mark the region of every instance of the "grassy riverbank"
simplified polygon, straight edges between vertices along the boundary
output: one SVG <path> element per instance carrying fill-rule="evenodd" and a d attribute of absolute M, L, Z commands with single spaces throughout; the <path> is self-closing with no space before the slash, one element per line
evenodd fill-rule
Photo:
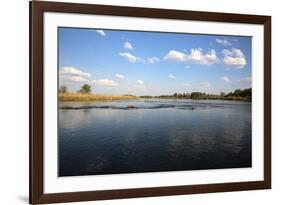
<path fill-rule="evenodd" d="M 107 101 L 124 100 L 129 100 L 138 98 L 136 96 L 126 95 L 119 96 L 115 95 L 109 95 L 91 94 L 73 93 L 60 93 L 59 96 L 59 101 Z"/>
<path fill-rule="evenodd" d="M 59 101 L 107 101 L 126 100 L 139 99 L 137 98 L 149 99 L 153 98 L 158 99 L 183 99 L 204 100 L 230 100 L 247 101 L 251 101 L 252 93 L 252 88 L 242 90 L 238 89 L 234 91 L 227 94 L 221 93 L 220 95 L 216 94 L 211 94 L 199 92 L 183 93 L 175 93 L 172 95 L 167 95 L 153 96 L 147 95 L 143 96 L 125 95 L 105 95 L 101 94 L 83 93 L 71 93 L 67 92 L 63 93 L 59 93 Z"/>

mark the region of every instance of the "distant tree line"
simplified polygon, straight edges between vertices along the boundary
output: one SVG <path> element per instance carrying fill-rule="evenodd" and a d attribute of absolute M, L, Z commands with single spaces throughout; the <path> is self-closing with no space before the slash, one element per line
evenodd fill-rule
<path fill-rule="evenodd" d="M 140 98 L 149 98 L 176 99 L 217 99 L 236 100 L 242 100 L 251 101 L 252 95 L 252 89 L 250 88 L 246 88 L 248 89 L 240 90 L 242 89 L 237 89 L 234 91 L 226 94 L 222 92 L 219 94 L 211 94 L 203 92 L 199 92 L 183 93 L 174 93 L 173 95 L 169 95 L 151 96 L 147 96 L 149 95 L 144 96 L 140 96 Z"/>
<path fill-rule="evenodd" d="M 227 97 L 242 97 L 251 98 L 252 96 L 252 89 L 250 88 L 242 90 L 241 89 L 237 89 L 233 92 L 231 92 L 224 96 Z"/>

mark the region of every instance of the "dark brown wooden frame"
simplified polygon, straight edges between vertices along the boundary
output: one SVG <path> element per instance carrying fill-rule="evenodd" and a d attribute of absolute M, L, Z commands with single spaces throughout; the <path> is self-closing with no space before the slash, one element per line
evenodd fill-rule
<path fill-rule="evenodd" d="M 204 193 L 234 191 L 261 189 L 271 189 L 271 16 L 248 15 L 190 11 L 127 7 L 97 5 L 32 1 L 30 4 L 30 203 L 35 204 L 82 201 L 145 197 Z M 263 25 L 264 29 L 264 181 L 259 181 L 229 183 L 194 185 L 144 188 L 98 191 L 45 194 L 43 191 L 43 108 L 43 98 L 44 94 L 43 89 L 43 12 L 52 12 L 73 13 L 136 17 L 142 17 L 166 19 L 175 19 L 205 21 L 253 24 L 258 24 Z"/>

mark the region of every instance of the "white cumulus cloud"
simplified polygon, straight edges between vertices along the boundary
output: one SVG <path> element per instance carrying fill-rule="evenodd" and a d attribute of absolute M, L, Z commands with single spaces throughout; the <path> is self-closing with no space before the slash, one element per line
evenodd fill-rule
<path fill-rule="evenodd" d="M 174 75 L 170 74 L 169 77 L 171 79 L 176 79 L 176 77 Z"/>
<path fill-rule="evenodd" d="M 91 75 L 89 73 L 81 71 L 82 70 L 69 66 L 64 66 L 66 67 L 62 67 L 59 71 L 59 80 L 62 81 L 68 81 L 76 83 L 80 83 L 84 82 L 85 83 L 90 81 Z"/>
<path fill-rule="evenodd" d="M 229 41 L 225 39 L 216 38 L 216 42 L 224 46 L 229 46 L 233 44 Z"/>
<path fill-rule="evenodd" d="M 141 85 L 143 85 L 145 83 L 141 80 L 137 80 L 137 83 Z"/>
<path fill-rule="evenodd" d="M 120 79 L 124 79 L 126 77 L 124 75 L 120 74 L 115 74 L 115 78 L 116 77 Z"/>
<path fill-rule="evenodd" d="M 72 75 L 61 75 L 60 78 L 60 80 L 65 81 L 71 81 L 76 83 L 89 82 L 89 79 L 86 78 L 82 76 Z"/>
<path fill-rule="evenodd" d="M 186 54 L 175 50 L 171 50 L 164 58 L 166 60 L 178 62 L 182 62 L 185 61 L 186 57 Z"/>
<path fill-rule="evenodd" d="M 243 53 L 240 49 L 234 48 L 230 49 L 232 50 L 224 49 L 222 52 L 223 56 L 224 54 L 223 61 L 224 65 L 228 67 L 231 67 L 237 69 L 241 69 L 246 65 L 246 61 L 245 57 Z"/>
<path fill-rule="evenodd" d="M 177 62 L 182 62 L 200 64 L 207 65 L 211 65 L 218 62 L 218 57 L 217 59 L 216 51 L 213 49 L 212 49 L 208 52 L 204 53 L 202 48 L 195 48 L 193 49 L 191 49 L 189 53 L 184 53 L 179 51 L 173 50 L 169 51 L 169 53 L 163 58 L 166 60 Z"/>
<path fill-rule="evenodd" d="M 92 80 L 93 83 L 101 86 L 108 86 L 112 87 L 119 86 L 117 85 L 119 84 L 114 81 L 109 79 L 100 79 L 98 80 Z"/>
<path fill-rule="evenodd" d="M 221 79 L 222 80 L 226 82 L 231 82 L 229 78 L 225 76 L 222 76 Z"/>
<path fill-rule="evenodd" d="M 187 55 L 187 60 L 188 62 L 192 62 L 197 64 L 201 64 L 210 65 L 216 63 L 217 63 L 218 59 L 216 55 L 216 51 L 213 49 L 209 52 L 204 54 L 202 49 L 191 49 L 191 51 L 189 55 Z"/>
<path fill-rule="evenodd" d="M 62 67 L 59 71 L 59 75 L 74 75 L 87 77 L 91 77 L 92 76 L 88 73 L 82 71 L 76 68 L 67 66 L 66 67 Z"/>
<path fill-rule="evenodd" d="M 135 56 L 130 53 L 126 52 L 120 52 L 119 55 L 127 59 L 130 63 L 134 63 L 141 60 L 139 57 Z"/>
<path fill-rule="evenodd" d="M 106 36 L 106 33 L 102 30 L 96 30 L 97 33 L 103 36 Z"/>
<path fill-rule="evenodd" d="M 160 61 L 160 59 L 156 57 L 150 57 L 152 58 L 147 58 L 147 61 L 152 64 Z"/>
<path fill-rule="evenodd" d="M 129 50 L 133 50 L 134 49 L 131 43 L 129 42 L 125 42 L 124 44 L 124 48 L 125 48 Z"/>

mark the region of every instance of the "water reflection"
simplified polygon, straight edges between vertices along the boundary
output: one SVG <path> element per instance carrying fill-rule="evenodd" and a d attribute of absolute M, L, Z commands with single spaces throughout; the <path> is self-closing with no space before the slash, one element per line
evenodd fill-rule
<path fill-rule="evenodd" d="M 59 176 L 66 176 L 127 173 L 161 171 L 208 169 L 251 167 L 251 104 L 246 102 L 222 101 L 163 100 L 147 100 L 145 101 L 103 102 L 93 103 L 61 103 L 59 111 Z M 128 105 L 133 105 L 135 109 L 127 109 Z"/>

